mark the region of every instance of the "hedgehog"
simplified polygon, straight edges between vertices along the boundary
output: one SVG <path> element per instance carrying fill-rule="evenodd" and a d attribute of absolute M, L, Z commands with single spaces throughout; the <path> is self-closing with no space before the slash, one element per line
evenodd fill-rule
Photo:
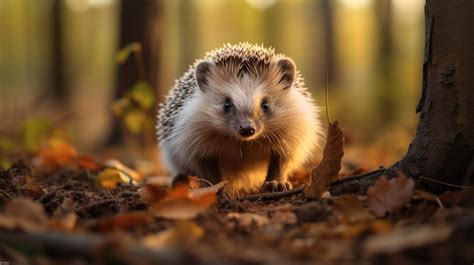
<path fill-rule="evenodd" d="M 312 158 L 321 137 L 321 126 L 319 118 L 319 111 L 292 59 L 280 54 L 276 54 L 274 49 L 247 43 L 240 43 L 235 45 L 227 44 L 206 54 L 203 59 L 197 60 L 181 78 L 176 81 L 160 108 L 158 115 L 157 132 L 159 144 L 164 164 L 176 180 L 184 176 L 193 175 L 204 179 L 213 184 L 225 180 L 231 189 L 248 193 L 260 191 L 285 191 L 293 188 L 287 177 Z"/>

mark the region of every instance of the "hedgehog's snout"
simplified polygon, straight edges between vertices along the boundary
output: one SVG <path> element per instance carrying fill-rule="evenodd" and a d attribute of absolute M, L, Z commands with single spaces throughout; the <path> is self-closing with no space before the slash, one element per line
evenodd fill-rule
<path fill-rule="evenodd" d="M 256 127 L 254 122 L 251 120 L 246 120 L 242 122 L 241 123 L 239 127 L 239 134 L 244 137 L 249 137 L 254 135 L 256 131 Z"/>

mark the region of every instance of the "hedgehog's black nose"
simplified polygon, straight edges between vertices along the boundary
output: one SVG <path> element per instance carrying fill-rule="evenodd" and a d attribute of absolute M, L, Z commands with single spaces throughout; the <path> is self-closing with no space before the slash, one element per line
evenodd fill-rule
<path fill-rule="evenodd" d="M 239 131 L 240 135 L 241 135 L 245 137 L 247 137 L 251 136 L 255 134 L 255 129 L 251 126 L 240 126 Z"/>

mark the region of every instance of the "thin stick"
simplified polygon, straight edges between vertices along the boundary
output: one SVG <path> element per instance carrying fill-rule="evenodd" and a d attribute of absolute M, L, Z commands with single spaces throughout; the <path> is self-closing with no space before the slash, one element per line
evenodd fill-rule
<path fill-rule="evenodd" d="M 329 111 L 328 94 L 328 70 L 326 70 L 326 76 L 325 93 L 325 97 L 326 111 L 327 119 L 328 123 L 331 123 L 330 114 L 329 116 Z"/>
<path fill-rule="evenodd" d="M 445 182 L 438 180 L 423 176 L 420 176 L 419 180 L 425 179 L 432 182 L 444 185 L 450 187 L 452 187 L 464 189 L 474 189 L 474 186 L 468 186 L 453 184 Z"/>

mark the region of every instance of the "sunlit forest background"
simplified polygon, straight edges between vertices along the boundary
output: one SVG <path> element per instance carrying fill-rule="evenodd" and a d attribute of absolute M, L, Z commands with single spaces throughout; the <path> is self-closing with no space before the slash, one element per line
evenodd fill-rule
<path fill-rule="evenodd" d="M 367 167 L 376 167 L 380 163 L 389 164 L 402 156 L 416 128 L 417 117 L 415 110 L 420 91 L 422 73 L 424 20 L 422 0 L 228 0 L 170 0 L 158 1 L 142 0 L 0 0 L 0 153 L 20 143 L 31 149 L 33 135 L 42 128 L 67 137 L 81 152 L 95 152 L 101 156 L 110 156 L 114 152 L 120 152 L 125 159 L 145 156 L 146 150 L 153 150 L 156 145 L 154 138 L 146 140 L 128 131 L 122 120 L 113 116 L 112 103 L 123 96 L 138 80 L 145 79 L 153 89 L 155 101 L 153 113 L 175 81 L 195 61 L 208 51 L 224 44 L 245 41 L 274 47 L 276 51 L 293 58 L 318 104 L 323 107 L 326 70 L 329 74 L 329 105 L 332 118 L 339 120 L 346 135 L 346 159 Z M 144 67 L 140 63 L 140 55 L 130 57 L 120 65 L 117 61 L 117 53 L 130 42 L 141 42 Z M 146 126 L 144 134 L 153 135 L 153 126 Z"/>

